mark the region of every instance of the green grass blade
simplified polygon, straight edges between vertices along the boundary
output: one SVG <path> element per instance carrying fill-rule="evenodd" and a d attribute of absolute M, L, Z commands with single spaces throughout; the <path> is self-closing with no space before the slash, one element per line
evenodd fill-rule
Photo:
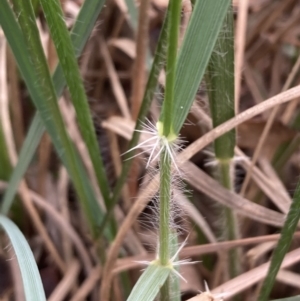
<path fill-rule="evenodd" d="M 31 2 L 36 16 L 38 14 L 40 6 L 39 0 L 31 0 Z"/>
<path fill-rule="evenodd" d="M 206 80 L 209 97 L 210 109 L 214 128 L 227 121 L 235 116 L 234 105 L 234 34 L 232 9 L 229 8 L 224 24 L 220 32 L 208 65 Z M 215 156 L 220 160 L 229 160 L 234 157 L 235 137 L 235 130 L 233 129 L 215 140 L 214 143 Z"/>
<path fill-rule="evenodd" d="M 33 12 L 31 5 L 18 0 L 15 4 L 16 10 L 22 12 L 19 16 L 19 20 L 22 25 L 24 36 L 21 33 L 8 3 L 3 1 L 0 13 L 0 21 L 4 32 L 13 52 L 21 72 L 34 103 L 40 113 L 44 123 L 58 153 L 67 167 L 70 176 L 74 184 L 91 229 L 95 236 L 99 221 L 102 214 L 95 197 L 91 197 L 91 187 L 84 185 L 81 178 L 80 171 L 82 171 L 74 148 L 67 134 L 58 106 L 55 91 L 52 83 L 44 54 L 41 46 Z M 31 51 L 26 51 L 27 47 Z M 26 37 L 26 44 L 24 38 L 24 37 Z"/>
<path fill-rule="evenodd" d="M 106 175 L 104 166 L 100 152 L 94 127 L 88 103 L 79 69 L 69 33 L 63 18 L 63 14 L 59 0 L 54 0 L 50 1 L 46 0 L 40 0 L 50 31 L 64 74 L 74 107 L 75 108 L 79 126 L 84 140 L 88 149 L 93 166 L 106 206 L 107 208 L 109 206 L 110 194 L 109 184 Z"/>
<path fill-rule="evenodd" d="M 43 123 L 38 112 L 33 119 L 23 146 L 19 155 L 19 159 L 11 177 L 8 187 L 5 192 L 2 205 L 1 212 L 7 214 L 17 191 L 19 183 L 23 177 L 33 157 L 40 140 L 45 130 Z M 80 55 L 89 36 L 92 30 L 96 20 L 102 8 L 105 1 L 103 0 L 91 0 L 89 1 L 85 1 L 80 11 L 71 33 L 71 37 L 76 56 Z M 53 77 L 56 93 L 59 96 L 62 92 L 65 85 L 65 79 L 60 65 L 59 64 L 54 73 Z M 87 180 L 86 172 L 83 170 L 80 174 L 82 182 L 87 186 L 85 183 Z M 26 66 L 23 66 L 23 72 L 27 72 L 26 77 L 31 78 L 31 68 L 27 69 Z M 20 30 L 14 26 L 15 34 L 20 37 Z M 89 19 L 89 23 L 85 21 Z"/>
<path fill-rule="evenodd" d="M 232 8 L 230 6 L 217 40 L 207 68 L 206 80 L 208 93 L 209 97 L 210 109 L 214 128 L 234 117 L 235 114 L 234 107 L 234 29 Z M 214 147 L 215 157 L 217 165 L 216 178 L 223 186 L 229 190 L 233 190 L 234 182 L 232 168 L 234 154 L 236 130 L 234 129 L 221 136 L 214 141 Z M 224 240 L 233 240 L 239 238 L 236 216 L 231 209 L 221 206 L 222 213 L 221 214 L 224 218 L 223 223 L 220 227 L 221 235 Z M 238 275 L 240 271 L 239 256 L 238 250 L 230 250 L 228 253 L 228 268 L 230 277 L 232 278 Z"/>
<path fill-rule="evenodd" d="M 85 1 L 78 15 L 75 23 L 73 28 L 71 32 L 71 39 L 73 47 L 76 57 L 77 57 L 81 54 L 86 43 L 94 27 L 96 21 L 98 17 L 105 2 L 105 0 L 88 0 L 90 1 Z M 57 95 L 61 95 L 61 94 L 66 83 L 60 63 L 56 69 L 53 76 L 53 80 Z"/>
<path fill-rule="evenodd" d="M 212 52 L 217 38 L 230 4 L 230 0 L 217 1 L 206 0 L 196 1 L 191 18 L 180 49 L 176 69 L 174 112 L 176 119 L 173 123 L 175 134 L 178 134 L 186 118 L 194 99 L 205 71 Z"/>
<path fill-rule="evenodd" d="M 33 130 L 28 133 L 20 153 L 19 160 L 14 170 L 10 179 L 8 187 L 5 191 L 1 208 L 1 213 L 6 214 L 8 213 L 13 202 L 15 196 L 18 189 L 18 185 L 23 177 L 39 143 L 40 139 L 42 135 L 45 129 L 40 119 L 38 114 L 34 119 L 32 124 L 37 126 L 34 126 Z"/>
<path fill-rule="evenodd" d="M 106 0 L 89 0 L 84 2 L 75 22 L 74 26 L 71 32 L 71 38 L 73 46 L 76 56 L 80 55 L 93 29 L 97 19 L 101 11 Z"/>
<path fill-rule="evenodd" d="M 290 207 L 286 220 L 282 229 L 280 238 L 276 247 L 273 253 L 268 273 L 265 279 L 259 296 L 258 301 L 265 301 L 267 300 L 275 282 L 276 276 L 278 272 L 285 255 L 288 251 L 290 247 L 293 235 L 297 227 L 300 216 L 300 182 L 299 182 L 293 197 L 293 201 Z"/>
<path fill-rule="evenodd" d="M 154 300 L 158 293 L 161 287 L 164 283 L 170 274 L 172 269 L 153 264 L 151 264 L 143 273 L 134 287 L 127 301 L 150 301 Z"/>
<path fill-rule="evenodd" d="M 1 165 L 0 172 L 0 179 L 5 180 L 7 180 L 9 177 L 12 169 L 9 158 L 5 140 L 2 128 L 0 123 L 0 167 Z"/>
<path fill-rule="evenodd" d="M 21 232 L 15 224 L 3 215 L 0 215 L 0 224 L 7 234 L 11 242 L 13 248 L 20 268 L 23 284 L 26 301 L 42 301 L 46 299 L 41 279 L 34 257 L 30 248 L 26 240 Z"/>

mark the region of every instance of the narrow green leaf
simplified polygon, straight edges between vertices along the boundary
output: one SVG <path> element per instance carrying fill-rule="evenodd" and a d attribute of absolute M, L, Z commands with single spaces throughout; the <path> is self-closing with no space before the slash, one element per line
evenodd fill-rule
<path fill-rule="evenodd" d="M 18 0 L 16 0 L 15 5 L 17 11 L 21 12 L 18 19 L 22 25 L 24 36 L 22 35 L 16 22 L 8 2 L 3 0 L 0 12 L 0 22 L 4 32 L 13 52 L 21 72 L 34 103 L 41 115 L 44 123 L 57 151 L 67 168 L 70 176 L 73 181 L 94 236 L 95 234 L 102 214 L 96 199 L 91 192 L 91 187 L 83 184 L 80 173 L 82 169 L 79 162 L 77 154 L 67 134 L 58 106 L 55 92 L 45 57 L 41 45 L 33 11 L 32 6 L 28 3 Z"/>
<path fill-rule="evenodd" d="M 150 264 L 139 279 L 135 285 L 127 301 L 150 301 L 154 300 L 158 293 L 160 289 L 170 274 L 172 269 L 160 266 L 156 264 Z"/>
<path fill-rule="evenodd" d="M 207 88 L 209 97 L 210 109 L 214 128 L 234 117 L 235 113 L 234 108 L 234 34 L 233 13 L 230 5 L 225 18 L 208 65 L 206 77 Z M 217 171 L 215 174 L 217 179 L 223 186 L 229 190 L 233 190 L 233 185 L 232 160 L 234 156 L 235 140 L 235 128 L 215 140 L 214 143 L 214 149 L 217 165 Z M 223 239 L 228 240 L 238 239 L 238 228 L 235 213 L 230 209 L 222 206 L 222 211 L 221 215 L 224 216 L 223 223 L 220 227 L 221 235 Z M 239 274 L 240 268 L 238 250 L 230 250 L 228 253 L 228 269 L 230 277 L 233 278 Z"/>
<path fill-rule="evenodd" d="M 18 162 L 13 172 L 7 189 L 6 189 L 1 210 L 5 215 L 8 212 L 18 188 L 18 184 L 23 177 L 33 157 L 40 140 L 45 130 L 44 126 L 39 113 L 36 113 L 29 130 L 23 146 L 20 153 Z M 84 2 L 71 33 L 72 43 L 77 56 L 80 55 L 89 36 L 92 30 L 96 20 L 104 4 L 105 0 L 90 0 Z M 65 81 L 62 70 L 59 64 L 54 73 L 53 77 L 56 93 L 59 96 L 62 92 L 65 85 Z M 29 78 L 31 82 L 33 79 L 31 67 L 27 64 L 28 60 L 24 59 L 18 62 L 22 64 L 22 69 L 26 78 Z M 18 39 L 22 39 L 20 31 L 14 19 L 11 19 L 9 25 L 9 30 L 11 30 Z M 81 166 L 82 169 L 79 175 L 84 186 L 89 187 L 87 174 L 82 165 Z M 6 5 L 4 2 L 2 10 L 0 10 L 4 15 L 0 15 L 0 19 L 6 16 L 10 19 L 11 12 L 9 11 L 5 14 Z M 38 93 L 35 92 L 36 87 L 34 85 L 31 89 L 31 95 L 37 97 Z M 19 56 L 24 54 L 23 48 L 20 48 Z M 91 197 L 93 199 L 93 192 L 89 188 Z M 14 51 L 18 51 L 17 47 Z"/>
<path fill-rule="evenodd" d="M 38 14 L 40 6 L 39 0 L 31 0 L 32 4 L 35 14 L 36 16 Z"/>
<path fill-rule="evenodd" d="M 79 69 L 69 33 L 63 18 L 63 14 L 59 0 L 40 0 L 50 31 L 65 77 L 76 113 L 80 129 L 88 150 L 103 198 L 107 207 L 109 206 L 110 194 L 109 184 L 106 175 L 105 169 L 100 152 L 94 127 L 88 103 Z"/>
<path fill-rule="evenodd" d="M 0 123 L 0 167 L 1 165 L 0 172 L 0 179 L 5 180 L 7 180 L 10 176 L 11 171 L 12 169 L 9 158 L 5 140 L 2 128 Z"/>
<path fill-rule="evenodd" d="M 33 127 L 28 133 L 21 149 L 18 162 L 14 169 L 7 188 L 4 195 L 3 200 L 1 207 L 1 213 L 6 215 L 9 211 L 13 202 L 15 196 L 18 189 L 19 184 L 25 173 L 29 165 L 45 129 L 39 115 L 36 115 L 32 123 Z"/>
<path fill-rule="evenodd" d="M 23 284 L 26 301 L 41 301 L 46 300 L 42 282 L 40 276 L 34 257 L 30 248 L 25 238 L 21 232 L 15 224 L 3 215 L 0 215 L 0 224 L 7 234 L 10 240 L 14 250 L 20 269 L 22 277 Z"/>
<path fill-rule="evenodd" d="M 211 114 L 214 128 L 234 117 L 235 113 L 234 108 L 234 33 L 232 8 L 230 7 L 224 21 L 223 27 L 220 32 L 208 65 L 206 78 Z M 232 159 L 234 155 L 235 139 L 235 130 L 233 129 L 215 140 L 214 143 L 215 155 L 218 160 L 225 160 Z"/>
<path fill-rule="evenodd" d="M 265 279 L 259 296 L 258 301 L 265 301 L 267 300 L 275 282 L 276 277 L 280 267 L 285 255 L 288 251 L 290 247 L 292 241 L 293 235 L 297 227 L 300 216 L 300 182 L 299 182 L 293 197 L 293 201 L 290 207 L 286 220 L 282 229 L 280 238 L 274 251 L 272 257 L 271 262 L 268 273 Z"/>
<path fill-rule="evenodd" d="M 192 16 L 185 34 L 182 45 L 179 51 L 178 59 L 176 69 L 175 92 L 174 109 L 176 118 L 174 122 L 174 128 L 175 134 L 178 134 L 186 118 L 194 99 L 205 71 L 226 14 L 231 1 L 229 0 L 218 1 L 204 0 L 199 1 L 195 1 Z"/>

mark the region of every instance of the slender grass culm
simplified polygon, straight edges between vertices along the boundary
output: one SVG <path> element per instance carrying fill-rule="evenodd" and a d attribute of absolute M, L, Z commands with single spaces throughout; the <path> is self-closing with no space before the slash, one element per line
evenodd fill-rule
<path fill-rule="evenodd" d="M 209 63 L 206 79 L 208 90 L 211 114 L 214 128 L 234 117 L 234 43 L 233 39 L 234 35 L 233 18 L 232 7 L 230 6 L 226 16 Z M 214 141 L 214 148 L 217 171 L 216 177 L 223 186 L 229 190 L 233 190 L 233 164 L 235 141 L 235 128 Z M 222 207 L 223 222 L 221 226 L 221 233 L 222 239 L 229 240 L 238 239 L 238 234 L 236 217 L 230 208 Z M 228 271 L 231 278 L 237 276 L 240 269 L 238 255 L 236 250 L 231 250 L 228 254 Z"/>
<path fill-rule="evenodd" d="M 165 266 L 169 264 L 171 253 L 170 245 L 171 233 L 170 225 L 171 219 L 171 212 L 172 176 L 172 161 L 173 156 L 172 151 L 172 144 L 175 143 L 176 137 L 174 134 L 173 124 L 174 116 L 174 95 L 177 49 L 180 21 L 181 1 L 177 0 L 170 1 L 170 17 L 168 25 L 166 76 L 165 98 L 163 103 L 162 118 L 158 124 L 158 133 L 161 137 L 161 142 L 160 142 L 162 149 L 160 157 L 160 176 L 159 209 L 160 214 L 159 219 L 159 258 L 161 265 Z M 161 300 L 170 300 L 169 278 L 167 279 L 161 290 Z"/>
<path fill-rule="evenodd" d="M 187 47 L 187 42 L 183 43 L 177 59 L 178 33 L 180 22 L 181 1 L 170 1 L 168 11 L 166 77 L 165 96 L 160 118 L 156 125 L 148 126 L 146 132 L 152 136 L 139 146 L 144 147 L 151 147 L 148 151 L 150 154 L 147 165 L 159 158 L 160 181 L 159 194 L 159 238 L 157 256 L 156 260 L 148 263 L 148 267 L 139 279 L 129 296 L 128 301 L 139 300 L 153 300 L 160 290 L 160 300 L 166 301 L 171 300 L 180 300 L 180 290 L 176 290 L 177 281 L 170 281 L 172 273 L 177 275 L 176 279 L 181 276 L 176 268 L 185 262 L 177 261 L 178 255 L 184 244 L 178 249 L 176 232 L 172 230 L 173 211 L 172 197 L 174 185 L 179 173 L 175 158 L 179 142 L 179 132 L 191 106 L 206 67 L 228 6 L 230 1 L 222 3 L 224 11 L 211 2 L 197 2 L 194 7 L 193 15 L 183 41 L 190 41 L 196 48 Z M 221 20 L 214 29 L 214 34 L 206 37 L 211 41 L 207 44 L 203 43 L 203 38 L 196 41 L 192 34 L 196 28 L 201 28 L 199 20 L 205 19 L 209 9 L 223 13 L 219 16 Z M 189 66 L 190 70 L 195 68 L 196 76 L 190 79 L 187 85 L 181 84 L 187 79 L 184 71 Z M 180 87 L 185 87 L 189 90 L 182 96 Z M 195 59 L 191 59 L 191 49 L 195 50 Z M 203 55 L 199 56 L 200 44 L 203 49 Z M 212 22 L 212 28 L 217 24 Z M 172 294 L 169 292 L 172 286 Z M 212 21 L 210 17 L 207 21 Z"/>
<path fill-rule="evenodd" d="M 171 301 L 170 290 L 170 278 L 169 274 L 173 270 L 178 276 L 178 272 L 172 267 L 177 256 L 176 250 L 174 253 L 175 240 L 177 243 L 176 232 L 172 231 L 171 225 L 172 217 L 172 210 L 171 206 L 173 177 L 172 173 L 177 171 L 175 160 L 177 135 L 174 134 L 173 122 L 174 120 L 174 92 L 176 68 L 177 48 L 180 23 L 181 1 L 177 0 L 171 0 L 169 6 L 168 12 L 167 35 L 167 50 L 165 98 L 164 99 L 161 117 L 155 126 L 151 125 L 151 147 L 149 160 L 147 166 L 153 160 L 159 156 L 160 185 L 159 192 L 159 236 L 157 260 L 155 261 L 155 265 L 159 266 L 163 269 L 168 269 L 170 270 L 162 284 L 160 291 L 160 300 Z M 137 293 L 133 291 L 132 297 L 136 299 Z M 158 152 L 154 157 L 154 151 Z M 150 268 L 153 263 L 150 263 Z"/>

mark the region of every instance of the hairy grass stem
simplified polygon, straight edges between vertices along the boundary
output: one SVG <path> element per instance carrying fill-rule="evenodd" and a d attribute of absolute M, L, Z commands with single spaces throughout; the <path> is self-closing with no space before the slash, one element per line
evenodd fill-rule
<path fill-rule="evenodd" d="M 171 251 L 171 219 L 172 178 L 172 152 L 170 151 L 174 137 L 173 123 L 175 118 L 174 113 L 174 95 L 176 68 L 177 50 L 180 24 L 181 2 L 180 0 L 171 0 L 169 4 L 169 20 L 167 28 L 167 32 L 168 36 L 167 41 L 167 51 L 166 74 L 165 94 L 162 111 L 161 121 L 162 129 L 158 128 L 158 134 L 161 135 L 161 142 L 163 149 L 160 155 L 159 167 L 160 169 L 159 215 L 159 260 L 161 265 L 164 266 L 168 265 L 170 261 Z M 160 293 L 160 299 L 165 301 L 170 300 L 170 278 L 168 278 L 162 287 Z"/>
<path fill-rule="evenodd" d="M 209 63 L 206 77 L 207 81 L 208 91 L 213 127 L 216 127 L 234 117 L 234 44 L 233 39 L 234 35 L 232 7 L 230 7 L 226 16 Z M 215 158 L 217 165 L 217 177 L 222 185 L 229 190 L 233 190 L 234 175 L 233 170 L 233 162 L 235 142 L 235 130 L 231 130 L 214 141 L 214 146 Z M 222 231 L 221 235 L 224 240 L 232 240 L 238 238 L 236 216 L 229 208 L 223 208 L 224 223 L 221 227 Z M 236 250 L 233 250 L 228 253 L 229 261 L 228 268 L 230 277 L 235 277 L 238 273 L 239 268 L 237 267 L 239 261 Z"/>

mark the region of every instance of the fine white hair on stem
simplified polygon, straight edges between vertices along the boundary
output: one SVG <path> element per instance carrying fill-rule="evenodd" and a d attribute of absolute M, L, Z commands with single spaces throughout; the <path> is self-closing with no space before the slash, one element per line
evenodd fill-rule
<path fill-rule="evenodd" d="M 165 151 L 167 155 L 168 154 L 172 161 L 172 164 L 180 175 L 180 171 L 176 159 L 177 154 L 182 150 L 182 145 L 185 141 L 179 137 L 171 141 L 166 137 L 160 134 L 158 130 L 157 126 L 148 119 L 142 123 L 143 129 L 135 131 L 142 133 L 142 140 L 140 143 L 123 154 L 124 155 L 133 151 L 137 149 L 141 149 L 143 150 L 127 159 L 130 159 L 139 156 L 146 153 L 150 155 L 149 156 L 146 165 L 147 170 L 150 165 L 159 159 L 161 153 Z"/>
<path fill-rule="evenodd" d="M 176 276 L 183 280 L 184 282 L 188 282 L 186 280 L 180 273 L 177 269 L 179 267 L 183 265 L 194 264 L 199 263 L 199 261 L 191 261 L 191 259 L 176 260 L 178 259 L 179 254 L 187 243 L 188 237 L 189 236 L 187 236 L 183 243 L 180 246 L 174 255 L 170 258 L 168 266 L 172 269 L 172 273 Z M 156 255 L 156 259 L 153 261 L 134 261 L 137 263 L 144 265 L 150 265 L 159 260 L 158 252 Z"/>
<path fill-rule="evenodd" d="M 142 129 L 135 130 L 141 134 L 140 143 L 122 155 L 128 154 L 139 149 L 139 153 L 133 153 L 132 158 L 144 154 L 148 154 L 148 156 L 146 164 L 147 174 L 151 176 L 156 175 L 162 165 L 169 158 L 171 161 L 171 171 L 169 200 L 170 204 L 169 211 L 169 228 L 176 233 L 176 237 L 182 230 L 181 224 L 175 219 L 182 216 L 182 212 L 175 200 L 175 195 L 185 190 L 185 186 L 181 180 L 182 175 L 179 169 L 176 158 L 178 154 L 182 149 L 184 141 L 180 138 L 173 135 L 167 137 L 162 134 L 162 126 L 159 122 L 156 124 L 147 119 L 146 122 L 142 123 Z M 160 195 L 158 194 L 152 200 L 151 205 L 148 209 L 149 211 L 143 213 L 144 220 L 143 225 L 150 230 L 154 228 L 158 228 L 159 223 L 160 209 L 159 203 Z M 169 254 L 169 258 L 167 266 L 171 268 L 172 274 L 186 282 L 184 278 L 178 270 L 178 267 L 182 265 L 193 264 L 189 259 L 178 260 L 178 254 L 186 244 L 187 238 L 178 248 L 175 254 Z M 160 261 L 159 242 L 158 240 L 156 254 L 156 261 Z M 154 262 L 141 261 L 140 264 L 147 265 L 153 264 Z M 173 243 L 171 236 L 170 236 L 169 246 Z"/>

